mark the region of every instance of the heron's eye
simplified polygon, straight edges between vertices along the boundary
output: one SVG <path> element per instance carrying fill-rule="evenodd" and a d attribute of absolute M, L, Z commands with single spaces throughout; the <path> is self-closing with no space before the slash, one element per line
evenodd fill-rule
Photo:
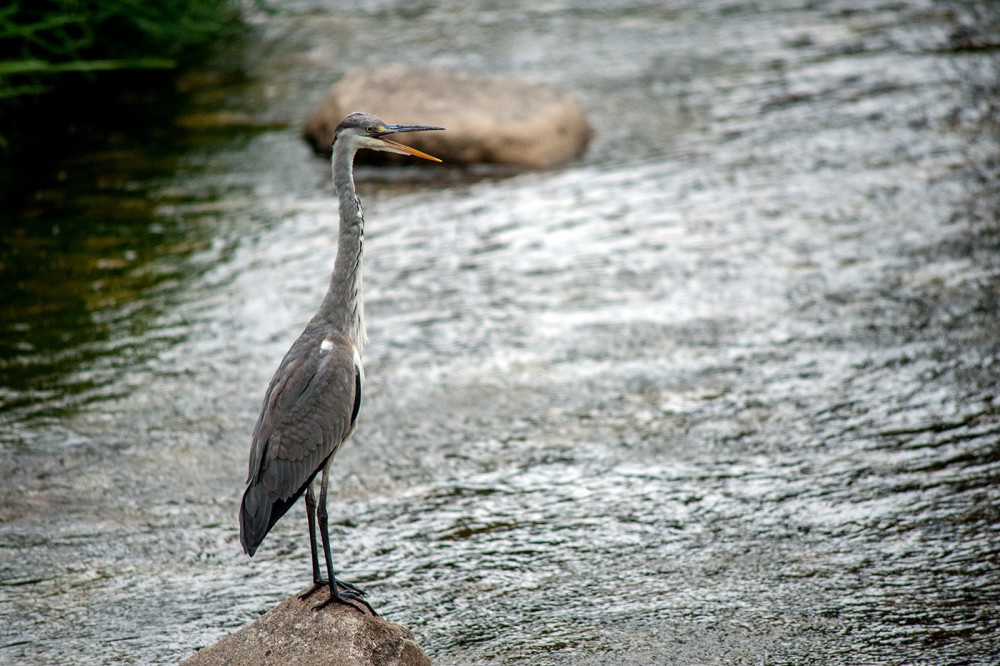
<path fill-rule="evenodd" d="M 370 126 L 365 128 L 365 132 L 368 134 L 372 134 L 375 130 L 375 128 Z"/>

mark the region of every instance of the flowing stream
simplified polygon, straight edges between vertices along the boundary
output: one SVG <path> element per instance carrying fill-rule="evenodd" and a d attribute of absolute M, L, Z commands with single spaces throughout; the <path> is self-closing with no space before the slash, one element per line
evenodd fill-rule
<path fill-rule="evenodd" d="M 431 2 L 302 0 L 252 9 L 250 33 L 179 84 L 186 101 L 169 127 L 120 138 L 105 151 L 68 158 L 58 183 L 40 192 L 21 218 L 3 223 L 0 253 L 0 662 L 14 664 L 174 663 L 248 622 L 309 582 L 308 544 L 301 505 L 280 522 L 251 561 L 240 550 L 236 517 L 254 420 L 270 375 L 321 300 L 336 251 L 337 210 L 326 161 L 312 155 L 298 134 L 301 123 L 337 79 L 357 66 L 397 62 L 556 84 L 579 98 L 597 132 L 584 158 L 559 168 L 510 176 L 431 164 L 357 171 L 366 211 L 367 383 L 359 430 L 338 457 L 333 478 L 334 562 L 386 618 L 409 627 L 436 664 L 986 664 L 1000 660 L 1000 12 L 991 2 L 732 1 Z"/>

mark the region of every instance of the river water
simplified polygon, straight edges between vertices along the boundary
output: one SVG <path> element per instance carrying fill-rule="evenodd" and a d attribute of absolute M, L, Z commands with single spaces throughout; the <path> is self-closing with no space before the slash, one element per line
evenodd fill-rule
<path fill-rule="evenodd" d="M 326 165 L 298 137 L 300 124 L 337 78 L 357 66 L 396 62 L 553 83 L 580 99 L 597 133 L 585 157 L 561 168 L 513 175 L 422 165 L 357 173 L 367 215 L 367 384 L 360 425 L 333 474 L 334 561 L 388 619 L 409 626 L 436 664 L 983 664 L 1000 662 L 1000 62 L 1000 18 L 990 2 L 638 2 L 316 2 L 255 7 L 248 36 L 219 50 L 215 63 L 179 82 L 185 101 L 168 126 L 117 137 L 107 150 L 71 157 L 20 218 L 4 223 L 0 267 L 5 291 L 0 336 L 0 662 L 15 664 L 173 663 L 246 623 L 310 581 L 304 512 L 299 506 L 275 528 L 252 561 L 240 552 L 236 515 L 254 420 L 271 373 L 322 297 L 335 251 L 337 212 Z"/>

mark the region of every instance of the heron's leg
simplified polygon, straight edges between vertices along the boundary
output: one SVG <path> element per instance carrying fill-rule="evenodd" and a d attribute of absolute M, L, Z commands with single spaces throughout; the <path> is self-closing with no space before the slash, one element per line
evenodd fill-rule
<path fill-rule="evenodd" d="M 313 550 L 314 576 L 314 583 L 316 588 L 328 585 L 328 581 L 322 580 L 320 577 L 315 541 L 312 532 L 311 537 Z M 350 583 L 340 580 L 336 580 L 336 584 L 340 587 L 362 596 L 366 596 L 366 591 Z M 325 509 L 325 499 L 323 505 L 323 520 L 325 524 L 328 521 Z M 328 539 L 327 539 L 324 552 L 325 557 L 329 550 Z M 315 514 L 315 496 L 313 496 L 313 511 Z M 308 594 L 310 594 L 316 589 L 312 589 Z M 330 571 L 328 559 L 328 571 Z M 307 512 L 309 507 L 307 502 Z M 308 488 L 311 492 L 312 487 Z M 323 496 L 321 489 L 321 497 Z"/>
<path fill-rule="evenodd" d="M 319 564 L 316 537 L 316 499 L 311 482 L 306 490 L 305 499 L 305 503 L 308 522 L 312 568 L 313 582 L 313 586 L 298 597 L 304 599 L 323 587 L 327 586 L 328 582 L 322 579 Z"/>
<path fill-rule="evenodd" d="M 332 562 L 332 558 L 329 537 L 327 503 L 327 492 L 329 472 L 329 465 L 323 469 L 318 510 L 318 523 L 323 546 L 325 560 L 329 578 L 329 586 L 330 594 L 329 598 L 315 607 L 316 611 L 334 602 L 349 605 L 360 612 L 364 612 L 352 602 L 360 602 L 374 615 L 378 615 L 368 602 L 363 599 L 363 593 L 352 585 L 336 580 Z M 338 589 L 338 585 L 344 588 L 343 592 Z"/>

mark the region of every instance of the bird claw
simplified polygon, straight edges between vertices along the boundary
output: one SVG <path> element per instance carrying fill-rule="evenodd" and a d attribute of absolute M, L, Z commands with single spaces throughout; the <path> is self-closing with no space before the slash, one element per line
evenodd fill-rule
<path fill-rule="evenodd" d="M 342 588 L 343 588 L 345 592 L 358 596 L 363 597 L 367 596 L 367 592 L 364 590 L 350 583 L 340 580 L 336 580 L 337 585 Z"/>
<path fill-rule="evenodd" d="M 379 616 L 372 607 L 362 596 L 347 589 L 341 592 L 331 588 L 331 593 L 329 598 L 313 607 L 315 612 L 333 603 L 338 603 L 346 605 L 364 614 L 366 612 L 353 602 L 357 602 L 364 605 L 373 616 Z M 344 585 L 339 580 L 337 584 Z"/>
<path fill-rule="evenodd" d="M 319 590 L 328 587 L 328 581 L 321 580 L 314 582 L 313 586 L 304 592 L 298 595 L 299 600 L 305 600 Z"/>
<path fill-rule="evenodd" d="M 337 587 L 342 588 L 345 594 L 361 597 L 367 596 L 367 591 L 352 584 L 341 580 L 336 580 Z M 329 587 L 329 581 L 320 579 L 314 582 L 313 586 L 306 591 L 298 595 L 299 600 L 305 600 L 319 590 Z"/>

